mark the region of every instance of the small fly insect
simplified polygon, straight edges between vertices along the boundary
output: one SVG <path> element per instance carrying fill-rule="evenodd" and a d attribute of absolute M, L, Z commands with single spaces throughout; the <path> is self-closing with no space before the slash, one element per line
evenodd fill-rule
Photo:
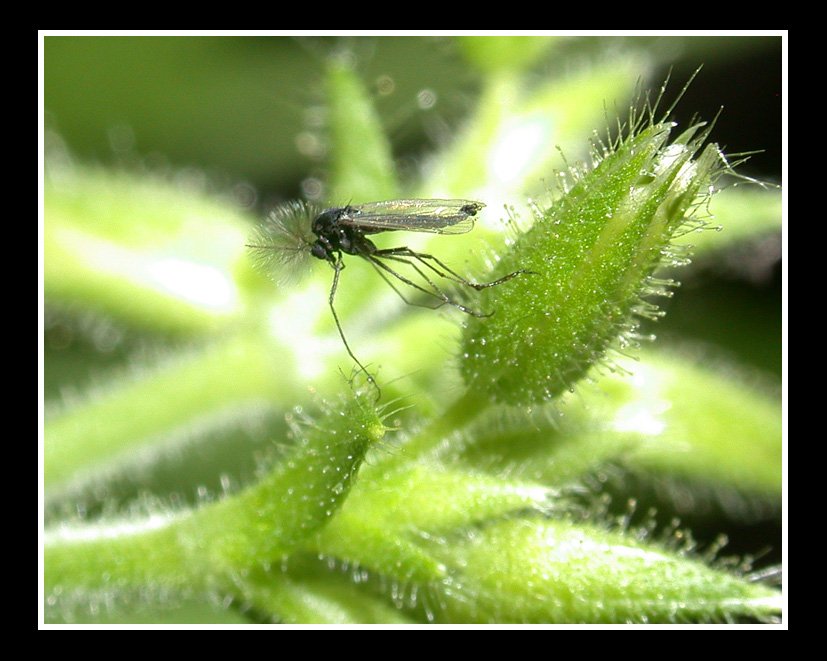
<path fill-rule="evenodd" d="M 462 234 L 473 229 L 475 216 L 486 205 L 476 201 L 460 199 L 401 199 L 319 210 L 297 203 L 274 212 L 262 242 L 270 244 L 277 235 L 285 245 L 247 245 L 258 251 L 281 251 L 276 255 L 303 252 L 325 261 L 333 268 L 334 274 L 329 296 L 329 305 L 340 336 L 349 355 L 381 395 L 381 391 L 375 379 L 355 356 L 347 341 L 334 305 L 340 274 L 344 267 L 343 255 L 354 255 L 366 259 L 407 304 L 412 304 L 393 283 L 390 277 L 437 300 L 432 308 L 448 304 L 474 317 L 486 317 L 491 315 L 479 313 L 454 300 L 433 281 L 435 276 L 478 290 L 499 285 L 528 270 L 519 270 L 488 283 L 469 282 L 434 256 L 405 247 L 380 249 L 367 236 L 390 231 L 428 232 L 442 234 Z M 427 287 L 413 281 L 388 265 L 395 262 L 407 264 L 427 283 Z M 296 220 L 313 218 L 310 227 L 312 236 L 296 225 Z"/>

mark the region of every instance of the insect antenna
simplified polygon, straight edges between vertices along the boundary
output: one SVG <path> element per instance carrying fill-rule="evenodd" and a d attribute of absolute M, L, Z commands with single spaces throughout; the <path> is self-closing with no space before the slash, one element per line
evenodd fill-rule
<path fill-rule="evenodd" d="M 314 205 L 298 201 L 293 201 L 278 206 L 271 210 L 264 223 L 258 227 L 246 247 L 250 249 L 254 263 L 258 270 L 268 275 L 280 286 L 298 279 L 303 272 L 307 271 L 312 260 L 311 249 L 316 237 L 311 234 L 308 229 L 310 221 L 320 211 Z"/>

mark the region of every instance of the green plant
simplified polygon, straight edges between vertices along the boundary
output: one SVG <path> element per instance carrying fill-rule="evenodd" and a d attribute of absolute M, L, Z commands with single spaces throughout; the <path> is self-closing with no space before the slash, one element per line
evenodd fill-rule
<path fill-rule="evenodd" d="M 479 227 L 467 238 L 436 238 L 427 249 L 484 280 L 524 267 L 534 273 L 482 292 L 472 303 L 495 314 L 467 320 L 407 306 L 366 267 L 348 265 L 336 302 L 350 341 L 382 385 L 383 401 L 349 364 L 326 304 L 331 272 L 322 264 L 296 284 L 276 286 L 255 269 L 244 247 L 254 221 L 213 197 L 183 193 L 164 180 L 49 162 L 45 194 L 45 294 L 52 311 L 92 336 L 107 337 L 107 318 L 152 334 L 163 350 L 137 349 L 132 368 L 49 415 L 45 424 L 44 479 L 48 523 L 43 547 L 47 616 L 72 620 L 106 607 L 115 621 L 133 606 L 159 606 L 210 597 L 217 611 L 246 621 L 315 622 L 698 622 L 780 618 L 781 592 L 757 579 L 748 556 L 727 564 L 717 539 L 698 548 L 684 528 L 644 506 L 653 484 L 669 484 L 662 510 L 681 488 L 693 494 L 736 492 L 741 499 L 777 508 L 781 493 L 781 413 L 776 394 L 680 345 L 655 348 L 640 325 L 661 315 L 651 297 L 671 294 L 675 283 L 660 271 L 686 263 L 690 241 L 697 252 L 714 251 L 717 234 L 707 226 L 710 206 L 725 227 L 729 209 L 744 204 L 765 209 L 766 225 L 744 220 L 747 237 L 777 225 L 778 193 L 733 186 L 711 197 L 733 168 L 700 122 L 678 130 L 645 96 L 606 144 L 595 141 L 595 163 L 564 169 L 558 187 L 525 204 L 557 153 L 552 137 L 570 105 L 601 113 L 603 99 L 623 97 L 634 87 L 640 62 L 630 60 L 527 91 L 523 75 L 548 45 L 544 40 L 466 39 L 462 47 L 486 80 L 473 118 L 412 185 L 398 181 L 386 138 L 355 70 L 333 57 L 326 67 L 332 199 L 363 201 L 404 196 L 479 198 L 489 203 Z M 210 451 L 258 458 L 257 465 L 223 471 L 197 504 L 177 501 L 175 484 L 124 505 L 118 501 L 118 481 L 160 486 L 161 477 L 184 446 Z M 620 486 L 609 478 L 619 472 L 628 480 L 650 475 L 650 485 Z M 78 515 L 96 489 L 104 492 L 99 511 Z"/>

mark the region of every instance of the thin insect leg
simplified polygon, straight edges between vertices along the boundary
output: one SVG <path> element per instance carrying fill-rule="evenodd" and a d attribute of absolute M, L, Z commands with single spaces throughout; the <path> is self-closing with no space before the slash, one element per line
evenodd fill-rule
<path fill-rule="evenodd" d="M 442 277 L 479 290 L 499 285 L 513 278 L 522 273 L 534 273 L 534 272 L 522 269 L 509 274 L 490 283 L 474 283 L 467 280 L 455 272 L 440 260 L 433 255 L 417 252 L 405 247 L 376 251 L 383 256 L 392 256 L 397 255 L 410 257 L 418 261 L 428 268 Z M 442 272 L 426 260 L 431 260 L 437 264 L 448 273 L 447 274 Z"/>
<path fill-rule="evenodd" d="M 392 275 L 402 282 L 418 290 L 441 300 L 445 303 L 449 304 L 474 317 L 486 317 L 491 315 L 478 313 L 453 300 L 448 296 L 412 262 L 396 255 L 390 254 L 379 254 L 385 251 L 379 251 L 376 253 L 364 255 L 371 263 Z M 415 270 L 433 288 L 433 292 L 428 290 L 395 271 L 381 261 L 376 255 L 405 263 Z"/>
<path fill-rule="evenodd" d="M 339 319 L 335 309 L 334 303 L 335 295 L 337 290 L 340 272 L 344 267 L 342 261 L 342 256 L 340 252 L 335 264 L 333 264 L 334 272 L 334 276 L 329 297 L 329 305 L 340 336 L 345 347 L 350 357 L 359 367 L 376 389 L 377 393 L 377 401 L 381 396 L 381 390 L 375 379 L 356 357 L 348 344 Z"/>
<path fill-rule="evenodd" d="M 375 269 L 378 274 L 397 294 L 406 304 L 414 306 L 427 307 L 430 309 L 436 309 L 445 303 L 440 298 L 440 302 L 435 306 L 431 306 L 417 303 L 408 299 L 400 290 L 376 264 L 371 261 L 371 266 Z M 431 292 L 423 289 L 424 292 L 430 295 L 437 296 Z"/>
<path fill-rule="evenodd" d="M 424 307 L 430 309 L 437 309 L 446 303 L 445 299 L 433 292 L 418 286 L 414 283 L 407 283 L 417 289 L 439 300 L 436 305 L 430 305 L 409 300 L 391 280 L 380 267 L 376 265 L 373 261 L 369 260 L 376 271 L 380 276 L 398 295 L 406 304 L 419 307 Z M 400 278 L 400 275 L 388 269 L 383 270 L 393 273 L 394 277 Z M 397 260 L 412 266 L 408 261 L 400 258 L 396 258 Z M 393 257 L 387 257 L 390 259 Z"/>

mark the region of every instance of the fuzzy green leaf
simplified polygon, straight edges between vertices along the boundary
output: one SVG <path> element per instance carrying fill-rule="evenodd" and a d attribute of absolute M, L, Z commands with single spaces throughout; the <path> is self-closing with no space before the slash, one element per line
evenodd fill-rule
<path fill-rule="evenodd" d="M 241 580 L 235 574 L 275 562 L 328 522 L 349 494 L 366 452 L 383 437 L 385 430 L 371 405 L 357 397 L 348 406 L 331 408 L 311 426 L 296 426 L 296 444 L 272 470 L 255 484 L 237 494 L 193 510 L 178 512 L 155 512 L 150 516 L 129 520 L 115 519 L 89 524 L 63 524 L 47 529 L 45 548 L 45 586 L 54 603 L 67 599 L 92 601 L 114 588 L 123 591 L 159 591 L 185 588 L 203 591 L 221 586 L 226 590 Z"/>
<path fill-rule="evenodd" d="M 368 94 L 354 70 L 343 60 L 331 58 L 326 69 L 326 89 L 329 102 L 329 131 L 332 144 L 331 165 L 331 189 L 328 199 L 338 205 L 387 199 L 398 197 L 398 187 L 390 144 Z"/>
<path fill-rule="evenodd" d="M 152 453 L 168 451 L 182 441 L 182 431 L 212 425 L 246 415 L 252 407 L 284 397 L 294 386 L 289 370 L 274 370 L 272 354 L 274 345 L 246 336 L 239 336 L 187 356 L 182 356 L 154 369 L 145 369 L 128 377 L 113 378 L 100 392 L 49 417 L 44 428 L 44 483 L 48 497 L 52 498 L 93 481 L 102 481 L 105 477 L 139 463 Z"/>
<path fill-rule="evenodd" d="M 68 307 L 83 306 L 137 328 L 162 332 L 191 333 L 222 329 L 241 316 L 243 296 L 238 287 L 244 267 L 243 247 L 246 229 L 235 208 L 195 194 L 183 186 L 127 174 L 115 174 L 79 167 L 52 173 L 45 185 L 44 264 L 45 295 L 50 302 Z"/>
<path fill-rule="evenodd" d="M 467 60 L 485 72 L 498 71 L 505 69 L 514 73 L 529 66 L 549 49 L 554 42 L 554 38 L 547 36 L 529 36 L 515 35 L 507 37 L 466 36 L 458 38 L 458 44 Z"/>
<path fill-rule="evenodd" d="M 691 621 L 729 621 L 743 616 L 771 620 L 780 611 L 781 595 L 776 590 L 709 567 L 704 562 L 661 548 L 656 544 L 644 544 L 628 533 L 611 532 L 561 521 L 503 521 L 468 533 L 462 538 L 432 544 L 435 553 L 457 570 L 451 581 L 444 582 L 438 603 L 445 604 L 444 612 L 436 611 L 437 621 L 490 622 L 621 623 L 625 622 L 668 623 Z"/>

